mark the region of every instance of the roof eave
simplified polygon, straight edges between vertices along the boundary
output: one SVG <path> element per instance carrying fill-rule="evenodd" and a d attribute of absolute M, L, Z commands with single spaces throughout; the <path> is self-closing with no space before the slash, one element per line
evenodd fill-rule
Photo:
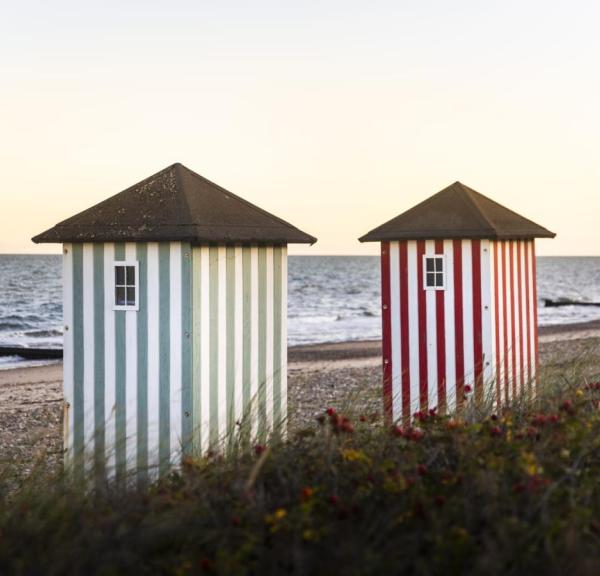
<path fill-rule="evenodd" d="M 452 231 L 424 231 L 414 232 L 410 231 L 404 232 L 379 232 L 375 230 L 364 235 L 358 239 L 361 243 L 368 242 L 394 241 L 399 240 L 452 239 L 483 239 L 498 240 L 521 239 L 548 238 L 554 238 L 557 234 L 545 229 L 537 231 L 512 231 L 499 233 L 495 231 L 491 232 L 483 231 L 464 231 L 459 234 Z"/>

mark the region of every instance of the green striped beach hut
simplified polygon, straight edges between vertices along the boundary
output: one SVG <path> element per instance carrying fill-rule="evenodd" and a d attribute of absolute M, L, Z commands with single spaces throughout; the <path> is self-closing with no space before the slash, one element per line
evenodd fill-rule
<path fill-rule="evenodd" d="M 316 239 L 177 163 L 32 238 L 35 243 L 63 243 L 64 327 L 64 443 L 66 463 L 82 471 L 120 477 L 132 472 L 153 475 L 181 462 L 182 457 L 199 456 L 221 447 L 223 440 L 244 422 L 252 436 L 262 442 L 285 422 L 287 405 L 287 244 L 291 243 L 315 243 Z"/>

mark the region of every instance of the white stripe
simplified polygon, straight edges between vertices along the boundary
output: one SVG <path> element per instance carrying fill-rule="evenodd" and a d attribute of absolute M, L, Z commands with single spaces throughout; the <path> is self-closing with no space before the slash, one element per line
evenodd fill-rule
<path fill-rule="evenodd" d="M 494 391 L 493 370 L 492 315 L 492 302 L 493 298 L 492 285 L 491 244 L 489 240 L 482 240 L 480 244 L 481 272 L 481 305 L 482 321 L 483 385 L 484 397 L 486 401 L 493 401 L 495 397 Z"/>
<path fill-rule="evenodd" d="M 160 392 L 159 381 L 159 357 L 160 353 L 159 344 L 159 250 L 158 243 L 150 242 L 147 248 L 147 284 L 148 362 L 148 373 L 147 377 L 148 387 L 147 397 L 148 407 L 148 466 L 151 477 L 158 475 L 159 451 L 159 409 L 160 403 L 159 396 Z"/>
<path fill-rule="evenodd" d="M 401 377 L 401 347 L 400 324 L 400 294 L 399 271 L 399 242 L 394 241 L 390 243 L 389 255 L 390 263 L 390 306 L 391 328 L 391 345 L 392 385 L 392 419 L 395 421 L 402 417 Z"/>
<path fill-rule="evenodd" d="M 521 243 L 520 265 L 521 271 L 521 298 L 522 304 L 520 321 L 522 326 L 523 340 L 522 349 L 523 347 L 523 380 L 522 385 L 523 389 L 527 389 L 527 384 L 529 380 L 529 367 L 527 363 L 527 275 L 525 267 L 525 252 L 527 249 L 528 241 L 524 239 Z"/>
<path fill-rule="evenodd" d="M 495 318 L 496 312 L 495 293 L 496 295 L 495 258 L 495 251 L 496 241 L 490 241 L 489 246 L 489 252 L 490 262 L 489 266 L 490 288 L 490 324 L 491 336 L 490 347 L 491 347 L 489 360 L 490 364 L 490 378 L 493 389 L 494 401 L 493 405 L 497 407 L 495 399 L 497 398 L 497 389 L 498 383 L 496 379 L 496 322 Z"/>
<path fill-rule="evenodd" d="M 219 246 L 217 263 L 218 267 L 218 352 L 218 389 L 217 393 L 218 403 L 218 436 L 220 441 L 225 439 L 227 432 L 227 403 L 226 399 L 227 377 L 227 360 L 226 356 L 227 336 L 227 304 L 226 300 L 227 286 L 226 268 L 227 264 L 226 246 Z"/>
<path fill-rule="evenodd" d="M 94 280 L 93 243 L 83 243 L 83 284 L 82 288 L 83 296 L 83 412 L 85 468 L 88 472 L 93 469 L 94 459 L 93 459 L 95 439 L 94 388 L 94 353 L 95 349 L 94 334 Z"/>
<path fill-rule="evenodd" d="M 463 342 L 465 383 L 474 387 L 474 346 L 473 291 L 472 250 L 472 244 L 471 240 L 462 240 L 462 275 L 463 297 Z"/>
<path fill-rule="evenodd" d="M 182 430 L 182 316 L 182 245 L 178 242 L 170 242 L 170 249 L 170 373 L 170 462 L 175 465 L 180 461 L 181 454 Z"/>
<path fill-rule="evenodd" d="M 105 353 L 104 380 L 105 388 L 104 393 L 105 441 L 106 469 L 108 478 L 113 478 L 115 470 L 116 409 L 116 352 L 115 329 L 114 294 L 115 289 L 114 268 L 115 248 L 113 243 L 105 243 L 104 248 L 104 328 L 105 332 L 104 341 Z"/>
<path fill-rule="evenodd" d="M 508 344 L 506 351 L 507 359 L 507 372 L 505 376 L 505 382 L 508 393 L 508 398 L 512 400 L 512 369 L 513 365 L 512 360 L 512 347 L 514 343 L 512 341 L 512 320 L 511 316 L 512 304 L 511 302 L 512 286 L 513 281 L 510 266 L 510 241 L 505 241 L 505 259 L 506 267 L 505 271 L 506 275 L 506 308 L 505 312 L 507 321 L 506 340 Z"/>
<path fill-rule="evenodd" d="M 453 240 L 444 240 L 444 248 L 446 272 L 446 288 L 444 292 L 445 333 L 446 386 L 447 412 L 453 411 L 456 406 L 456 353 L 455 330 L 455 305 L 454 301 L 455 293 L 454 264 Z"/>
<path fill-rule="evenodd" d="M 281 251 L 282 255 L 281 269 L 282 299 L 281 326 L 281 416 L 283 424 L 282 427 L 282 433 L 285 437 L 287 429 L 287 296 L 287 246 L 283 246 Z"/>
<path fill-rule="evenodd" d="M 266 384 L 265 396 L 266 398 L 266 419 L 267 429 L 270 433 L 273 428 L 273 413 L 274 409 L 273 386 L 274 369 L 273 360 L 274 356 L 273 351 L 274 324 L 273 305 L 274 292 L 273 277 L 273 247 L 269 245 L 266 249 Z"/>
<path fill-rule="evenodd" d="M 534 283 L 537 281 L 533 274 L 534 264 L 533 260 L 534 256 L 534 240 L 532 240 L 528 242 L 529 260 L 529 284 L 528 288 L 530 296 L 530 308 L 529 312 L 530 320 L 530 377 L 533 385 L 533 380 L 535 376 L 536 370 L 535 345 L 535 341 L 537 337 L 537 328 L 535 322 L 535 307 L 537 307 L 537 302 L 534 298 Z"/>
<path fill-rule="evenodd" d="M 125 312 L 126 335 L 125 333 L 126 345 L 126 351 L 125 355 L 126 367 L 126 406 L 125 410 L 126 420 L 126 460 L 127 468 L 131 470 L 137 470 L 137 312 L 133 310 L 129 310 Z M 135 243 L 125 243 L 125 257 L 127 261 L 131 262 L 136 260 L 137 256 Z"/>
<path fill-rule="evenodd" d="M 203 454 L 209 449 L 210 401 L 210 319 L 209 312 L 210 308 L 209 291 L 210 284 L 209 281 L 209 246 L 201 246 L 200 271 L 201 311 L 200 316 L 201 327 L 200 336 L 200 370 L 201 374 L 200 379 L 201 413 L 200 417 L 201 435 L 201 453 Z"/>
<path fill-rule="evenodd" d="M 257 408 L 258 396 L 258 303 L 258 248 L 252 245 L 251 250 L 251 364 L 251 408 L 250 416 L 251 422 L 251 434 L 253 440 L 257 433 L 257 426 L 258 412 Z"/>
<path fill-rule="evenodd" d="M 64 244 L 63 249 L 63 322 L 64 326 L 63 339 L 63 371 L 65 411 L 66 417 L 63 423 L 63 435 L 65 455 L 65 464 L 68 468 L 72 464 L 73 456 L 74 400 L 74 375 L 73 352 L 73 244 Z"/>
<path fill-rule="evenodd" d="M 498 241 L 498 277 L 497 281 L 498 285 L 498 324 L 499 331 L 498 335 L 499 341 L 500 383 L 499 381 L 501 402 L 505 401 L 506 380 L 505 367 L 504 362 L 505 358 L 504 349 L 504 324 L 505 312 L 504 305 L 503 264 L 504 259 L 503 258 L 505 242 L 501 241 Z"/>
<path fill-rule="evenodd" d="M 418 278 L 417 255 L 417 245 L 416 241 L 407 241 L 408 285 L 409 339 L 410 373 L 411 414 L 420 408 L 419 367 L 419 327 L 418 304 Z"/>
<path fill-rule="evenodd" d="M 234 381 L 235 379 L 233 400 L 234 404 L 233 408 L 234 422 L 241 421 L 243 414 L 243 258 L 241 246 L 236 246 L 234 250 L 235 258 L 235 307 L 234 348 L 235 352 L 234 365 Z"/>
<path fill-rule="evenodd" d="M 425 290 L 426 320 L 427 350 L 427 370 L 428 392 L 428 404 L 429 408 L 434 408 L 438 406 L 438 397 L 437 350 L 437 319 L 436 290 Z M 435 255 L 435 243 L 432 239 L 425 242 L 425 255 Z M 425 261 L 422 266 L 425 267 Z"/>
<path fill-rule="evenodd" d="M 515 348 L 516 380 L 516 387 L 517 393 L 520 393 L 522 389 L 522 385 L 520 375 L 520 358 L 521 354 L 520 349 L 520 324 L 519 301 L 518 270 L 518 250 L 517 241 L 512 241 L 513 251 L 513 268 L 514 272 L 513 285 L 515 314 L 515 340 L 513 344 Z"/>

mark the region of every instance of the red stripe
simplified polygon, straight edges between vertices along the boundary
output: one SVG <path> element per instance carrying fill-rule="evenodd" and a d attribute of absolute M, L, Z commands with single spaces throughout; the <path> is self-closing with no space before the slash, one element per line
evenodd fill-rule
<path fill-rule="evenodd" d="M 512 355 L 512 382 L 513 398 L 515 398 L 517 394 L 516 381 L 517 370 L 516 361 L 516 338 L 515 315 L 515 292 L 516 284 L 515 279 L 514 256 L 514 241 L 509 241 L 509 252 L 511 276 L 511 342 L 510 340 Z"/>
<path fill-rule="evenodd" d="M 496 366 L 496 379 L 497 401 L 498 407 L 502 404 L 500 380 L 501 376 L 500 347 L 499 334 L 500 336 L 499 321 L 500 323 L 499 314 L 499 299 L 498 278 L 499 280 L 498 271 L 498 241 L 493 241 L 494 251 L 494 269 L 493 273 L 494 277 L 494 293 L 495 315 L 495 344 Z"/>
<path fill-rule="evenodd" d="M 417 267 L 418 305 L 419 337 L 419 372 L 420 394 L 420 410 L 428 410 L 428 382 L 427 359 L 427 336 L 426 305 L 425 292 L 423 284 L 423 258 L 425 251 L 425 240 L 417 240 Z"/>
<path fill-rule="evenodd" d="M 393 417 L 392 412 L 392 373 L 391 350 L 392 345 L 391 326 L 390 293 L 390 269 L 389 242 L 381 242 L 381 266 L 382 288 L 382 332 L 383 338 L 382 342 L 383 360 L 383 389 L 384 413 L 387 419 L 391 421 Z"/>
<path fill-rule="evenodd" d="M 446 362 L 445 339 L 445 314 L 444 291 L 439 289 L 436 293 L 436 318 L 437 336 L 436 340 L 437 344 L 437 363 L 438 385 L 438 408 L 441 414 L 446 413 Z M 435 254 L 444 254 L 443 240 L 435 240 Z"/>
<path fill-rule="evenodd" d="M 518 272 L 518 303 L 519 325 L 519 341 L 520 363 L 519 367 L 520 371 L 520 390 L 522 391 L 524 387 L 524 346 L 523 323 L 523 308 L 522 285 L 522 266 L 521 262 L 522 242 L 520 239 L 517 243 L 517 254 L 518 264 L 517 268 Z"/>
<path fill-rule="evenodd" d="M 400 282 L 400 317 L 402 380 L 402 412 L 405 419 L 410 418 L 411 399 L 410 396 L 410 364 L 409 341 L 409 322 L 408 299 L 408 268 L 407 241 L 399 241 L 399 260 Z"/>
<path fill-rule="evenodd" d="M 454 239 L 453 244 L 454 278 L 454 298 L 455 320 L 455 345 L 456 367 L 456 394 L 457 406 L 461 403 L 464 393 L 464 360 L 463 337 L 463 304 L 462 281 L 462 244 L 461 240 Z"/>
<path fill-rule="evenodd" d="M 504 374 L 503 381 L 505 396 L 505 402 L 508 403 L 510 398 L 508 382 L 509 378 L 508 367 L 508 322 L 507 299 L 507 280 L 506 251 L 506 241 L 502 241 L 501 246 L 502 250 L 502 275 L 503 285 L 502 289 L 503 309 L 503 329 L 504 351 L 503 355 L 504 365 Z"/>
<path fill-rule="evenodd" d="M 525 241 L 525 276 L 526 298 L 526 363 L 528 371 L 528 389 L 531 393 L 531 376 L 532 372 L 531 355 L 531 324 L 530 313 L 531 315 L 530 288 L 529 259 L 529 241 Z"/>
<path fill-rule="evenodd" d="M 535 246 L 535 240 L 531 240 L 532 248 L 532 271 L 533 293 L 533 302 L 532 302 L 534 318 L 533 334 L 534 342 L 534 350 L 535 356 L 534 360 L 535 366 L 535 383 L 538 384 L 539 360 L 538 326 L 537 293 L 537 272 Z"/>
<path fill-rule="evenodd" d="M 483 360 L 482 327 L 482 305 L 481 282 L 481 241 L 475 238 L 472 242 L 472 281 L 473 303 L 474 364 L 475 390 L 479 401 L 483 398 L 482 394 Z"/>

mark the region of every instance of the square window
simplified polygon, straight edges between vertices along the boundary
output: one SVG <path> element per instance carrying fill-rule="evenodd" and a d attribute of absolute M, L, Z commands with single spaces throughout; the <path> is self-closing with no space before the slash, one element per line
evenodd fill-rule
<path fill-rule="evenodd" d="M 440 254 L 440 255 L 423 255 L 424 263 L 424 273 L 423 275 L 424 289 L 429 290 L 445 290 L 445 266 L 444 262 L 445 256 Z"/>
<path fill-rule="evenodd" d="M 115 295 L 114 306 L 115 310 L 138 310 L 138 262 L 114 262 L 115 276 Z"/>

